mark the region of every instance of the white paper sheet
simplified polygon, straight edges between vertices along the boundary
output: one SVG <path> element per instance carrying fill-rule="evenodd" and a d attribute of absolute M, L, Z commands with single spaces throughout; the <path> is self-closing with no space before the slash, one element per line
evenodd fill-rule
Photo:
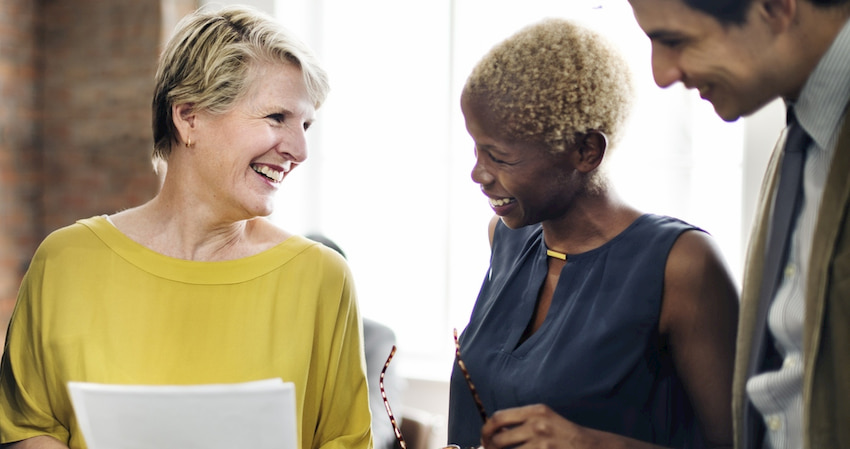
<path fill-rule="evenodd" d="M 90 449 L 228 449 L 241 448 L 264 449 L 297 449 L 297 426 L 294 383 L 284 383 L 280 378 L 232 384 L 176 386 L 115 385 L 77 382 L 69 382 L 68 388 L 78 421 L 86 443 Z"/>

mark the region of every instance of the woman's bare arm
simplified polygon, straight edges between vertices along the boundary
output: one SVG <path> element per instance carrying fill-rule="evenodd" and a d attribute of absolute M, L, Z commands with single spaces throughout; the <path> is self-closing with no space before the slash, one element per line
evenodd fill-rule
<path fill-rule="evenodd" d="M 719 251 L 710 236 L 702 232 L 684 232 L 672 249 L 666 265 L 664 292 L 659 328 L 662 335 L 667 337 L 674 364 L 688 394 L 705 436 L 712 447 L 732 447 L 731 393 L 738 315 L 738 294 L 737 289 Z"/>

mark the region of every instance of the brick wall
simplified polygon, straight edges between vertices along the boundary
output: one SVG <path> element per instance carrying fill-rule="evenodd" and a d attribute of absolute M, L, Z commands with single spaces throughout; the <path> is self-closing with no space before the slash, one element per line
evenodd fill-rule
<path fill-rule="evenodd" d="M 0 337 L 4 333 L 22 275 L 37 244 L 48 233 L 80 218 L 116 211 L 143 203 L 155 194 L 157 181 L 150 164 L 151 146 L 150 105 L 156 61 L 163 36 L 167 36 L 176 21 L 196 6 L 195 0 L 4 0 L 0 4 L 0 185 Z"/>
<path fill-rule="evenodd" d="M 40 130 L 41 116 L 39 87 L 41 75 L 40 63 L 42 56 L 39 35 L 42 19 L 37 13 L 37 3 L 30 0 L 3 0 L 0 4 L 0 336 L 5 335 L 6 323 L 11 313 L 20 278 L 41 235 L 40 222 L 41 174 L 38 168 L 41 162 L 40 151 Z"/>
<path fill-rule="evenodd" d="M 43 156 L 46 178 L 43 198 L 44 226 L 49 231 L 91 215 L 109 213 L 141 203 L 155 193 L 156 181 L 151 169 L 150 152 L 152 145 L 150 122 L 150 102 L 160 33 L 159 22 L 159 6 L 157 1 L 115 0 L 108 1 L 45 1 L 44 13 L 50 25 L 45 33 L 44 94 L 45 98 Z"/>

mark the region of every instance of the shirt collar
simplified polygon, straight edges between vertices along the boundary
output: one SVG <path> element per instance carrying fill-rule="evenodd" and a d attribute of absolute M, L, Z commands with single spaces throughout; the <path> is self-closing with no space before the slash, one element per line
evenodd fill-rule
<path fill-rule="evenodd" d="M 850 50 L 850 21 L 847 21 L 805 83 L 795 107 L 795 112 L 802 127 L 807 131 L 819 148 L 831 151 L 837 137 L 838 129 L 844 114 L 845 107 L 850 99 Z"/>

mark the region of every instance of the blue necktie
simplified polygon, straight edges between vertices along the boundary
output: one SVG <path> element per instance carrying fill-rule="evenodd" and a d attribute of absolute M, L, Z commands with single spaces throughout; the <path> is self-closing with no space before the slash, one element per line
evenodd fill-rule
<path fill-rule="evenodd" d="M 767 236 L 763 276 L 760 289 L 756 333 L 753 349 L 756 363 L 749 367 L 749 378 L 760 372 L 777 369 L 781 363 L 779 359 L 767 326 L 767 314 L 779 286 L 787 259 L 790 236 L 803 201 L 802 177 L 806 151 L 812 139 L 798 123 L 793 110 L 790 106 L 787 112 L 788 135 L 783 152 L 779 183 L 774 199 L 770 224 Z M 745 414 L 750 430 L 746 447 L 751 448 L 760 447 L 764 430 L 756 430 L 761 427 L 759 414 L 747 403 Z"/>
<path fill-rule="evenodd" d="M 768 301 L 772 300 L 775 295 L 787 257 L 790 235 L 802 204 L 802 177 L 806 151 L 811 142 L 811 138 L 797 121 L 793 110 L 790 106 L 787 113 L 788 133 L 784 149 L 778 188 L 774 200 L 770 227 L 768 233 L 764 274 L 762 285 L 762 295 L 769 293 Z"/>

